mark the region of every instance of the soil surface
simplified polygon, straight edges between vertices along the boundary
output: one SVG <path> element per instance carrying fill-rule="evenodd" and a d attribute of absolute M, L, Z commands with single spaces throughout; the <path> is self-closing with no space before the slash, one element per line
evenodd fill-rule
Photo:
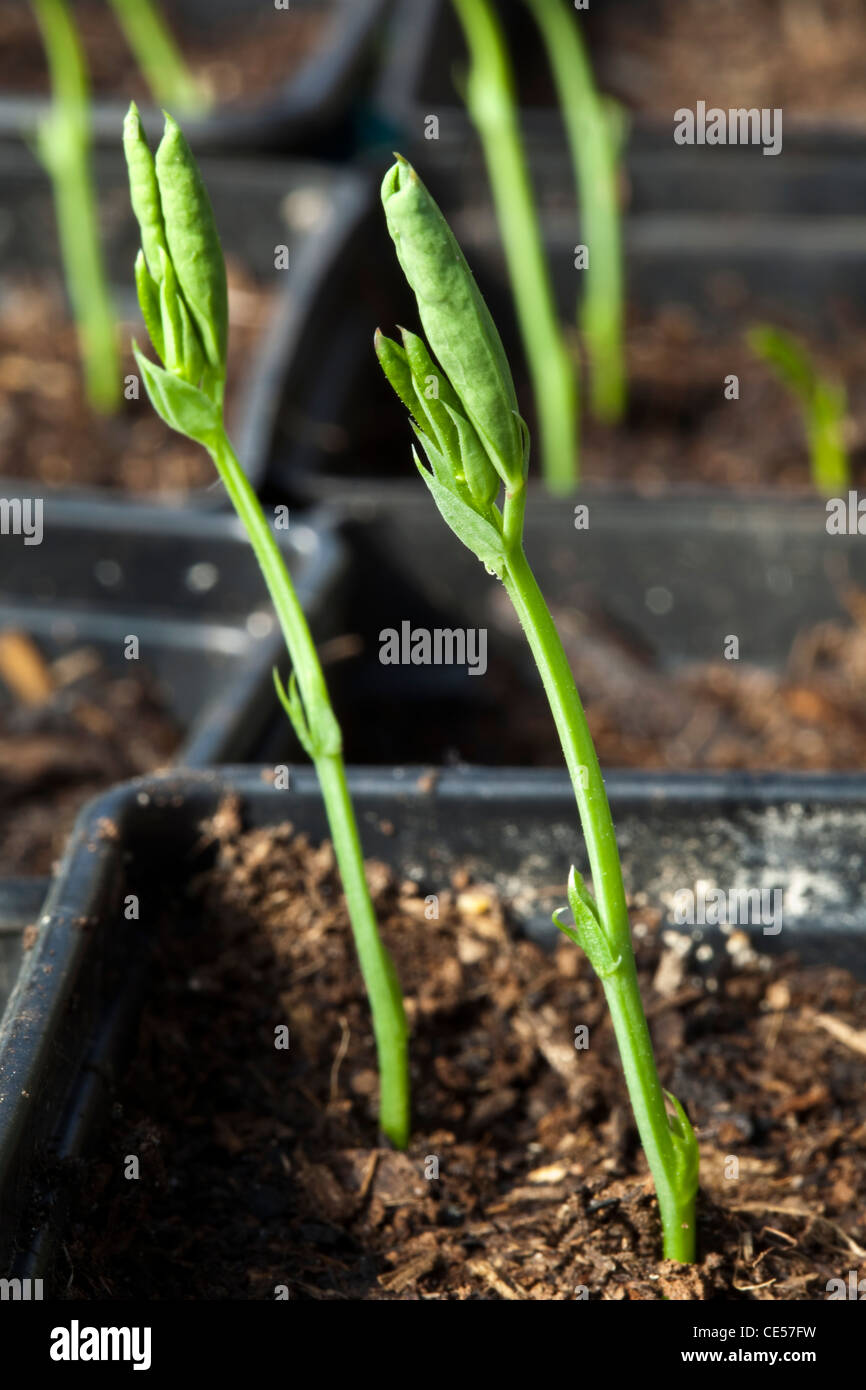
<path fill-rule="evenodd" d="M 100 416 L 89 408 L 84 392 L 76 330 L 69 318 L 61 292 L 18 278 L 0 297 L 0 476 L 31 479 L 48 486 L 103 488 L 170 498 L 214 483 L 213 464 L 202 448 L 170 430 L 156 415 L 141 384 L 139 400 L 122 400 L 116 416 Z M 233 266 L 229 272 L 231 321 L 227 401 L 228 420 L 243 384 L 243 376 L 265 323 L 271 296 Z M 133 335 L 142 343 L 141 325 L 119 324 L 118 335 L 125 349 L 121 376 L 140 375 L 128 345 Z"/>
<path fill-rule="evenodd" d="M 866 60 L 866 31 L 861 0 L 715 0 L 710 4 L 684 3 L 680 0 L 635 0 L 631 3 L 600 7 L 590 26 L 600 86 L 634 109 L 669 119 L 679 106 L 693 108 L 698 97 L 714 107 L 783 107 L 786 121 L 790 117 L 834 118 L 866 124 L 866 98 L 861 77 Z"/>
<path fill-rule="evenodd" d="M 670 673 L 649 667 L 645 657 L 631 650 L 609 630 L 572 611 L 554 613 L 586 710 L 602 766 L 683 769 L 767 769 L 855 771 L 866 767 L 866 610 L 864 596 L 856 595 L 855 623 L 829 621 L 801 633 L 781 674 L 739 660 L 688 664 Z"/>
<path fill-rule="evenodd" d="M 147 672 L 114 676 L 105 671 L 95 650 L 81 647 L 45 664 L 26 636 L 0 632 L 0 689 L 5 703 L 0 704 L 0 874 L 47 875 L 61 854 L 79 809 L 94 795 L 120 781 L 154 770 L 169 760 L 181 737 Z M 13 669 L 16 697 L 10 701 L 10 673 Z M 30 699 L 21 699 L 22 671 Z"/>
<path fill-rule="evenodd" d="M 218 103 L 258 103 L 265 92 L 286 83 L 323 41 L 334 7 L 327 3 L 276 11 L 273 5 L 257 7 L 242 6 L 233 21 L 219 23 L 199 4 L 199 23 L 193 14 L 179 15 L 177 3 L 160 7 L 190 69 L 209 95 Z M 75 22 L 84 47 L 94 95 L 148 100 L 149 92 L 125 38 L 105 0 L 83 0 L 74 7 Z M 45 92 L 48 88 L 46 63 L 41 37 L 28 0 L 4 0 L 0 10 L 0 90 L 18 93 Z"/>
<path fill-rule="evenodd" d="M 579 464 L 581 480 L 594 484 L 627 485 L 645 496 L 656 496 L 671 488 L 709 486 L 737 491 L 813 491 L 805 422 L 798 403 L 766 364 L 753 355 L 744 338 L 749 326 L 766 318 L 750 307 L 744 288 L 733 278 L 721 276 L 715 290 L 738 326 L 707 326 L 685 305 L 672 304 L 653 314 L 631 313 L 626 336 L 628 400 L 624 421 L 613 427 L 595 422 L 587 405 L 582 414 Z M 322 419 L 316 423 L 323 439 L 334 441 L 322 467 L 338 476 L 413 476 L 406 412 L 382 376 L 372 370 L 363 378 L 347 419 Z M 866 485 L 866 336 L 839 305 L 834 307 L 832 337 L 804 331 L 802 325 L 777 314 L 773 325 L 791 332 L 807 349 L 820 376 L 844 387 L 848 397 L 842 433 L 851 466 L 851 487 Z M 538 439 L 530 385 L 514 352 L 516 389 L 534 441 Z M 738 398 L 726 399 L 726 381 L 732 375 L 738 379 Z M 314 426 L 301 415 L 294 426 L 300 439 Z M 587 397 L 591 368 L 584 362 L 580 374 Z M 532 471 L 540 468 L 538 452 L 534 449 Z"/>
<path fill-rule="evenodd" d="M 742 300 L 743 333 L 703 328 L 685 306 L 671 306 L 650 317 L 636 317 L 630 326 L 626 343 L 629 401 L 626 419 L 618 429 L 602 427 L 584 415 L 581 468 L 585 480 L 602 483 L 627 481 L 643 493 L 654 494 L 669 486 L 712 485 L 744 491 L 756 488 L 810 489 L 811 482 L 805 424 L 798 402 L 744 341 L 745 329 L 761 315 L 749 315 L 748 303 Z M 798 333 L 821 376 L 844 386 L 848 395 L 844 435 L 852 470 L 852 487 L 866 479 L 866 346 L 864 335 L 839 317 L 832 341 Z M 732 306 L 740 304 L 741 289 L 735 282 L 717 285 L 718 294 Z M 726 381 L 731 376 L 738 378 L 738 399 L 726 399 Z"/>
<path fill-rule="evenodd" d="M 847 597 L 852 620 L 829 621 L 801 631 L 781 672 L 738 660 L 689 663 L 665 670 L 591 607 L 550 606 L 584 705 L 601 765 L 604 769 L 854 771 L 866 769 L 866 597 L 854 590 Z M 376 633 L 392 621 L 387 614 L 367 624 L 359 613 L 355 644 L 362 652 L 334 670 L 332 684 L 349 762 L 459 764 L 562 767 L 562 752 L 539 677 L 524 651 L 517 619 L 504 592 L 496 590 L 486 672 L 482 681 L 468 677 L 439 687 L 437 668 L 381 667 Z M 512 637 L 512 647 L 503 646 L 502 635 Z"/>
<path fill-rule="evenodd" d="M 73 1298 L 273 1299 L 282 1285 L 292 1298 L 337 1300 L 806 1299 L 827 1298 L 827 1281 L 866 1269 L 863 1205 L 866 1164 L 866 988 L 836 968 L 800 968 L 795 959 L 757 956 L 741 931 L 683 952 L 648 909 L 632 915 L 641 980 L 663 1082 L 686 1106 L 698 1133 L 702 1164 L 698 1264 L 687 1269 L 661 1261 L 655 1205 L 628 1106 L 601 990 L 579 950 L 565 941 L 553 955 L 508 933 L 506 908 L 483 883 L 437 884 L 439 917 L 425 917 L 425 885 L 397 882 L 383 865 L 368 865 L 377 907 L 405 992 L 412 1034 L 415 1124 L 409 1152 L 400 1155 L 377 1143 L 375 1057 L 369 1020 L 329 845 L 313 849 L 289 827 L 241 834 L 238 807 L 227 801 L 202 838 L 217 842 L 217 864 L 162 924 L 152 991 L 134 1062 L 119 1091 L 109 1132 L 94 1160 L 67 1173 L 75 1209 L 59 1275 Z M 140 1156 L 140 1181 L 123 1178 L 124 1155 Z M 275 1048 L 275 1026 L 290 1028 L 289 1050 Z M 588 1027 L 588 1049 L 574 1046 L 578 1025 Z"/>

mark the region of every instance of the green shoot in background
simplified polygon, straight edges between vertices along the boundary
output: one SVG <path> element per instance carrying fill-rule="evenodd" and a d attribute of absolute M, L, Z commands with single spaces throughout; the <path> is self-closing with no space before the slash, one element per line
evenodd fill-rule
<path fill-rule="evenodd" d="M 583 239 L 590 252 L 579 309 L 579 322 L 590 362 L 590 403 L 594 416 L 607 424 L 621 420 L 626 402 L 626 377 L 623 342 L 624 324 L 624 281 L 618 169 L 620 144 L 610 104 L 598 92 L 574 10 L 562 0 L 525 0 L 540 30 L 553 75 L 570 148 L 578 194 Z"/>
<path fill-rule="evenodd" d="M 531 380 L 541 439 L 541 471 L 548 488 L 555 493 L 567 493 L 577 483 L 579 435 L 577 366 L 566 345 L 560 325 L 528 168 L 519 129 L 514 80 L 500 23 L 488 0 L 453 0 L 463 27 L 471 61 L 466 84 L 466 103 L 481 140 L 506 257 L 519 325 Z"/>
<path fill-rule="evenodd" d="M 228 304 L 224 259 L 207 191 L 181 129 L 169 116 L 155 157 L 151 154 L 134 104 L 124 122 L 124 147 L 129 173 L 131 202 L 140 228 L 142 246 L 135 264 L 136 287 L 144 321 L 162 367 L 150 361 L 132 345 L 153 408 L 170 427 L 201 444 L 211 456 L 254 550 L 284 635 L 293 669 L 287 691 L 274 673 L 277 692 L 301 744 L 314 763 L 324 799 L 334 849 L 345 892 L 359 962 L 371 1007 L 380 1071 L 380 1122 L 382 1131 L 400 1149 L 408 1143 L 410 1116 L 406 1021 L 401 992 L 392 962 L 381 940 L 366 878 L 357 824 L 346 780 L 340 729 L 332 709 L 318 656 L 279 546 L 226 433 L 223 416 L 228 328 Z"/>
<path fill-rule="evenodd" d="M 48 59 L 52 90 L 52 105 L 37 131 L 37 151 L 52 183 L 66 285 L 78 333 L 87 397 L 94 410 L 108 414 L 120 406 L 122 383 L 115 317 L 100 245 L 96 194 L 92 170 L 88 80 L 83 55 L 66 0 L 32 0 Z"/>
<path fill-rule="evenodd" d="M 791 335 L 770 325 L 755 325 L 747 332 L 747 341 L 753 352 L 771 367 L 777 377 L 792 393 L 800 404 L 807 433 L 812 479 L 817 490 L 829 496 L 848 486 L 850 475 L 849 461 L 844 442 L 844 424 L 847 404 L 844 386 L 820 377 L 807 351 L 799 341 Z"/>
<path fill-rule="evenodd" d="M 427 468 L 414 452 L 416 466 L 446 523 L 504 587 L 520 619 L 546 691 L 573 786 L 588 853 L 595 899 L 573 868 L 567 889 L 575 926 L 561 929 L 584 949 L 603 986 L 612 1017 L 634 1115 L 658 1195 L 665 1257 L 684 1262 L 694 1260 L 699 1148 L 682 1106 L 661 1088 L 639 989 L 619 853 L 605 787 L 579 695 L 555 625 L 524 552 L 523 537 L 529 439 L 518 412 L 513 382 L 500 337 L 460 249 L 444 217 L 413 169 L 400 158 L 383 179 L 382 197 L 387 223 L 402 268 L 415 297 L 427 342 L 404 330 L 401 345 L 377 331 L 375 349 L 387 378 L 409 413 Z M 504 503 L 496 505 L 504 484 Z"/>
<path fill-rule="evenodd" d="M 159 104 L 189 115 L 200 114 L 208 108 L 209 100 L 203 87 L 191 74 L 155 0 L 109 0 L 130 48 L 154 98 Z"/>

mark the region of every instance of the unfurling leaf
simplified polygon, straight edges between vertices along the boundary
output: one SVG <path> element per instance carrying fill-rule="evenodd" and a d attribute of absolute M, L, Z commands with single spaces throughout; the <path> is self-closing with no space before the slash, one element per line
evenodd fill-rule
<path fill-rule="evenodd" d="M 413 450 L 416 465 L 430 492 L 442 517 L 453 532 L 477 557 L 489 569 L 501 577 L 506 565 L 506 556 L 502 535 L 492 523 L 483 518 L 455 492 L 446 487 L 424 467 Z"/>
<path fill-rule="evenodd" d="M 190 383 L 152 362 L 143 355 L 137 345 L 133 342 L 133 351 L 150 400 L 154 408 L 168 426 L 208 448 L 219 435 L 222 428 L 221 410 L 206 394 Z"/>

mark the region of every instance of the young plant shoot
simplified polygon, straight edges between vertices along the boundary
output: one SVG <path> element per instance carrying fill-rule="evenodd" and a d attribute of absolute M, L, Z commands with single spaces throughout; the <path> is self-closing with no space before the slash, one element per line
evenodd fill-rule
<path fill-rule="evenodd" d="M 850 475 L 849 461 L 844 442 L 844 426 L 847 404 L 844 386 L 820 377 L 805 348 L 791 335 L 770 325 L 755 325 L 748 331 L 747 340 L 753 352 L 771 367 L 777 377 L 799 401 L 807 434 L 812 479 L 815 487 L 826 496 L 832 496 L 848 487 Z"/>
<path fill-rule="evenodd" d="M 160 10 L 157 0 L 110 0 L 119 24 L 154 97 L 159 104 L 189 115 L 200 114 L 208 108 L 209 100 L 203 87 L 190 72 Z"/>
<path fill-rule="evenodd" d="M 523 532 L 529 443 L 501 340 L 462 253 L 443 216 L 413 169 L 400 157 L 384 178 L 382 196 L 388 228 L 406 278 L 414 293 L 427 342 L 404 330 L 400 344 L 376 332 L 376 351 L 387 378 L 410 413 L 412 426 L 429 467 L 414 454 L 416 465 L 446 523 L 487 568 L 501 580 L 523 626 L 548 697 L 570 775 L 587 846 L 595 899 L 574 868 L 567 889 L 575 926 L 561 928 L 583 948 L 602 983 L 609 1004 L 634 1113 L 659 1199 L 666 1257 L 687 1263 L 694 1258 L 698 1147 L 684 1109 L 661 1088 L 639 990 L 620 862 L 607 796 L 585 715 L 556 627 L 524 553 Z"/>
<path fill-rule="evenodd" d="M 164 135 L 153 158 L 133 104 L 125 119 L 123 136 L 133 210 L 139 223 L 142 246 L 134 267 L 137 291 L 144 322 L 162 366 L 153 363 L 132 345 L 153 408 L 170 427 L 201 444 L 210 454 L 252 545 L 277 614 L 293 666 L 288 691 L 274 672 L 276 689 L 301 745 L 315 764 L 345 893 L 360 965 L 372 1011 L 380 1074 L 380 1122 L 383 1133 L 400 1149 L 408 1143 L 410 1113 L 406 1018 L 394 966 L 381 940 L 366 879 L 357 825 L 346 781 L 340 729 L 332 709 L 319 659 L 282 555 L 260 505 L 227 436 L 223 416 L 228 328 L 228 302 L 224 259 L 208 194 L 179 125 L 166 116 Z"/>
<path fill-rule="evenodd" d="M 453 0 L 463 26 L 471 61 L 466 83 L 466 103 L 482 143 L 532 386 L 541 437 L 541 470 L 547 486 L 553 492 L 566 493 L 576 485 L 578 472 L 579 427 L 577 365 L 569 352 L 561 330 L 529 174 L 519 128 L 513 76 L 501 27 L 489 0 Z"/>
<path fill-rule="evenodd" d="M 581 218 L 581 227 L 588 254 L 579 311 L 579 323 L 590 361 L 590 404 L 595 417 L 604 422 L 613 424 L 622 418 L 626 400 L 626 377 L 623 342 L 624 318 L 624 279 L 618 179 L 620 139 L 616 109 L 599 94 L 574 11 L 561 0 L 525 0 L 539 27 L 553 75 L 573 161 Z"/>
<path fill-rule="evenodd" d="M 88 402 L 100 413 L 109 413 L 119 408 L 122 388 L 121 365 L 117 342 L 115 313 L 106 277 L 100 243 L 95 186 L 91 166 L 91 141 L 88 82 L 83 54 L 66 0 L 32 0 L 48 59 L 53 97 L 51 108 L 37 131 L 37 152 L 52 182 L 66 286 L 78 332 Z"/>

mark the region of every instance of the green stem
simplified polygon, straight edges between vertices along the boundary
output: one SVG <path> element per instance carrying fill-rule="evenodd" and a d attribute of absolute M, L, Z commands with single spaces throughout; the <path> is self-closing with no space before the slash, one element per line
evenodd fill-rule
<path fill-rule="evenodd" d="M 324 799 L 331 836 L 344 889 L 359 963 L 371 1008 L 380 1075 L 380 1127 L 396 1148 L 405 1149 L 409 1139 L 410 1113 L 407 1026 L 400 987 L 391 958 L 380 937 L 365 872 L 358 828 L 348 788 L 342 754 L 340 729 L 332 709 L 318 655 L 282 555 L 258 499 L 241 466 L 225 432 L 213 442 L 210 451 L 224 485 L 247 534 L 264 577 L 290 654 L 311 735 L 312 755 Z"/>
<path fill-rule="evenodd" d="M 408 1058 L 408 1031 L 401 989 L 392 960 L 381 940 L 365 874 L 361 844 L 342 757 L 338 754 L 313 758 L 324 801 L 332 839 L 348 906 L 357 953 L 371 1008 L 380 1077 L 380 1128 L 398 1150 L 407 1148 L 410 1130 L 410 1088 Z"/>
<path fill-rule="evenodd" d="M 578 396 L 575 366 L 562 336 L 529 174 L 517 119 L 513 77 L 500 25 L 486 0 L 453 0 L 464 29 L 472 63 L 467 85 L 467 106 L 482 143 L 536 404 L 541 441 L 542 472 L 550 491 L 565 493 L 575 486 L 578 473 Z"/>
<path fill-rule="evenodd" d="M 626 389 L 623 341 L 624 305 L 622 241 L 618 183 L 618 150 L 606 107 L 595 86 L 592 70 L 574 13 L 558 0 L 526 0 L 540 29 L 553 74 L 574 166 L 583 234 L 589 250 L 589 263 L 579 317 L 591 360 L 591 400 L 594 413 L 602 420 L 614 422 L 621 418 L 625 407 Z"/>
<path fill-rule="evenodd" d="M 581 701 L 557 629 L 521 545 L 512 549 L 503 581 L 526 635 L 547 694 L 576 797 L 601 922 L 614 957 L 621 957 L 617 970 L 602 981 L 613 1022 L 631 1103 L 658 1197 L 666 1257 L 683 1262 L 694 1260 L 696 1174 L 683 1178 L 640 995 L 621 868 L 614 827 L 603 779 Z M 506 502 L 506 526 L 510 505 L 522 512 L 522 497 Z"/>
<path fill-rule="evenodd" d="M 810 399 L 804 406 L 813 483 L 818 491 L 831 498 L 850 484 L 850 464 L 844 440 L 844 420 L 846 407 L 845 392 L 832 384 L 816 378 L 813 386 Z"/>
<path fill-rule="evenodd" d="M 61 250 L 67 289 L 77 327 L 88 399 L 93 408 L 107 414 L 117 409 L 121 399 L 121 367 L 116 332 L 116 321 L 100 246 L 96 192 L 92 173 L 88 83 L 81 47 L 65 0 L 31 0 L 42 32 L 51 78 L 54 105 L 38 131 L 38 153 L 52 181 Z"/>
<path fill-rule="evenodd" d="M 161 105 L 173 107 L 178 114 L 201 114 L 210 104 L 201 85 L 191 73 L 156 3 L 152 0 L 110 0 L 118 21 L 155 100 Z"/>

